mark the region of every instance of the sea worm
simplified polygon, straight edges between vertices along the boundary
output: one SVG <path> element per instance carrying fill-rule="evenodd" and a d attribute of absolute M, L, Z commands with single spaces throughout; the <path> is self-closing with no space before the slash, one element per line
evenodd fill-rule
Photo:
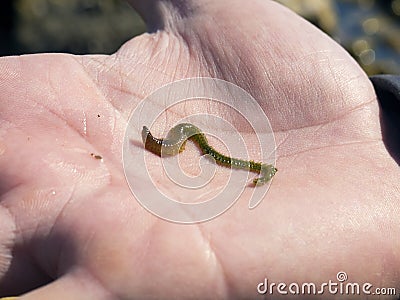
<path fill-rule="evenodd" d="M 268 182 L 275 174 L 278 170 L 272 165 L 268 164 L 264 164 L 250 160 L 248 161 L 229 157 L 222 154 L 209 145 L 206 137 L 200 129 L 194 125 L 189 123 L 181 123 L 170 129 L 165 139 L 154 137 L 146 126 L 143 126 L 142 133 L 142 138 L 145 149 L 159 156 L 173 156 L 178 154 L 184 150 L 186 142 L 189 139 L 198 145 L 203 155 L 207 154 L 213 157 L 217 163 L 221 165 L 235 168 L 248 170 L 259 174 L 259 176 L 252 181 L 257 187 Z"/>

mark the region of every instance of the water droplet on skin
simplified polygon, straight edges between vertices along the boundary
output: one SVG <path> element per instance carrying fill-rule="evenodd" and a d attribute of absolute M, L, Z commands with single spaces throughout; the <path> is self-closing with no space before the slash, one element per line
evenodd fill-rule
<path fill-rule="evenodd" d="M 4 154 L 6 150 L 6 144 L 2 141 L 4 140 L 0 140 L 0 156 Z"/>
<path fill-rule="evenodd" d="M 87 135 L 87 119 L 86 114 L 87 113 L 83 112 L 84 117 L 83 120 L 83 131 L 84 135 Z"/>

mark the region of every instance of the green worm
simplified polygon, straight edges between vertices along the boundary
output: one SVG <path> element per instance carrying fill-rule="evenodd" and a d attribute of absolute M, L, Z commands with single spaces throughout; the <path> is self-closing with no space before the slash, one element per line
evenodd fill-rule
<path fill-rule="evenodd" d="M 268 182 L 275 174 L 278 170 L 272 165 L 255 162 L 251 160 L 247 161 L 226 156 L 217 151 L 209 145 L 206 137 L 199 128 L 192 124 L 188 123 L 182 123 L 173 127 L 168 133 L 165 139 L 154 138 L 147 126 L 143 126 L 142 133 L 142 139 L 146 150 L 147 150 L 159 156 L 173 156 L 178 154 L 184 150 L 186 142 L 189 139 L 196 143 L 200 149 L 203 155 L 207 154 L 212 156 L 218 164 L 225 166 L 230 166 L 234 168 L 243 169 L 258 173 L 260 176 L 252 181 L 257 187 Z"/>

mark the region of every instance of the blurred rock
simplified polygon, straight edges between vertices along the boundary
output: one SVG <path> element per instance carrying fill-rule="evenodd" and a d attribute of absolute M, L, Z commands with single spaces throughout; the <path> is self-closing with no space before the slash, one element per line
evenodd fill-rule
<path fill-rule="evenodd" d="M 277 1 L 287 6 L 316 25 L 330 35 L 351 53 L 365 71 L 370 75 L 382 73 L 387 73 L 400 74 L 400 0 L 377 1 L 373 0 L 339 0 L 335 1 L 315 0 L 279 0 Z"/>
<path fill-rule="evenodd" d="M 13 36 L 14 19 L 13 8 L 13 4 L 12 0 L 4 0 L 0 2 L 0 54 L 15 50 L 15 46 Z"/>
<path fill-rule="evenodd" d="M 141 19 L 125 1 L 109 0 L 19 0 L 14 2 L 17 14 L 16 34 L 22 52 L 69 52 L 77 54 L 92 53 L 113 53 L 123 42 L 145 30 L 145 26 Z"/>

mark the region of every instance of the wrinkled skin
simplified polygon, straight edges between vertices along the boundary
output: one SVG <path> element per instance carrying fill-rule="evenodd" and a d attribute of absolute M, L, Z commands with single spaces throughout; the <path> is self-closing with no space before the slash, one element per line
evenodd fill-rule
<path fill-rule="evenodd" d="M 174 1 L 130 1 L 143 16 L 151 32 L 128 41 L 113 56 L 95 55 L 81 56 L 45 54 L 0 58 L 0 296 L 26 293 L 22 299 L 193 299 L 240 299 L 257 297 L 256 285 L 266 277 L 273 282 L 325 282 L 336 279 L 336 272 L 346 271 L 350 282 L 371 282 L 374 286 L 399 288 L 399 167 L 383 143 L 378 103 L 372 86 L 364 72 L 340 46 L 307 22 L 274 2 L 264 0 Z M 121 162 L 122 139 L 129 115 L 140 100 L 157 88 L 171 81 L 200 75 L 216 77 L 230 81 L 248 90 L 268 114 L 277 139 L 277 173 L 266 198 L 255 210 L 249 210 L 247 200 L 239 200 L 228 212 L 209 222 L 185 226 L 164 221 L 149 213 L 134 200 L 125 180 Z M 102 155 L 103 162 L 92 157 L 90 153 Z M 171 109 L 171 119 L 177 113 Z"/>

